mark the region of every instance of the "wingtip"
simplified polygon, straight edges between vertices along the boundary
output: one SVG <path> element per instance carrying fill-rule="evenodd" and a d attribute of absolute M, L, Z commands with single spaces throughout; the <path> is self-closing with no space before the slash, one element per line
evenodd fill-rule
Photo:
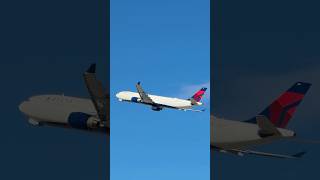
<path fill-rule="evenodd" d="M 296 158 L 300 158 L 307 153 L 306 151 L 302 151 L 302 152 L 297 153 L 293 155 L 292 156 Z"/>
<path fill-rule="evenodd" d="M 95 73 L 96 71 L 96 64 L 94 63 L 92 64 L 91 64 L 89 68 L 88 68 L 86 72 L 89 73 Z"/>

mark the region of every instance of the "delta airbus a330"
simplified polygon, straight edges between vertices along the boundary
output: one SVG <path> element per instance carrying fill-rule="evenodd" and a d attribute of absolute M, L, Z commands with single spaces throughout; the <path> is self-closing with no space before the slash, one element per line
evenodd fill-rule
<path fill-rule="evenodd" d="M 101 132 L 109 134 L 110 124 L 108 111 L 109 107 L 107 104 L 109 97 L 103 87 L 101 81 L 96 79 L 95 68 L 95 64 L 92 64 L 88 70 L 83 74 L 85 83 L 89 92 L 91 99 L 80 98 L 61 95 L 40 95 L 31 97 L 26 101 L 22 102 L 19 106 L 20 111 L 25 115 L 26 115 L 30 124 L 37 126 L 45 125 L 79 129 L 84 130 L 97 132 Z"/>
<path fill-rule="evenodd" d="M 297 106 L 301 103 L 311 84 L 303 82 L 297 82 L 264 110 L 256 116 L 246 121 L 236 121 L 218 118 L 211 115 L 211 149 L 216 150 L 220 152 L 236 154 L 242 156 L 246 154 L 251 154 L 263 156 L 267 156 L 281 158 L 297 158 L 302 156 L 306 152 L 300 152 L 293 155 L 275 154 L 250 150 L 248 148 L 262 144 L 270 143 L 277 140 L 293 138 L 297 135 L 295 132 L 286 128 L 290 120 L 293 116 L 296 110 Z"/>
<path fill-rule="evenodd" d="M 159 111 L 163 109 L 164 108 L 170 108 L 187 111 L 190 111 L 201 112 L 205 110 L 200 110 L 192 109 L 193 106 L 201 106 L 202 104 L 200 101 L 202 98 L 207 88 L 203 88 L 196 92 L 191 98 L 187 99 L 182 99 L 167 97 L 148 94 L 143 90 L 140 84 L 140 82 L 139 81 L 136 85 L 137 93 L 136 92 L 124 91 L 117 93 L 116 96 L 119 100 L 119 101 L 123 101 L 137 103 L 145 104 L 151 106 L 151 109 L 155 111 Z"/>

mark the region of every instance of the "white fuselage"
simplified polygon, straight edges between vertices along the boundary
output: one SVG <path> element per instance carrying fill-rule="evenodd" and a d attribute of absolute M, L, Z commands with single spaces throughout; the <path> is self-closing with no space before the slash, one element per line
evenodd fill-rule
<path fill-rule="evenodd" d="M 190 100 L 181 99 L 168 97 L 153 95 L 148 94 L 148 95 L 152 100 L 155 103 L 163 107 L 168 107 L 180 109 L 185 109 L 192 108 L 193 105 Z M 143 103 L 141 100 L 139 93 L 127 91 L 123 91 L 118 93 L 117 92 L 116 97 L 121 101 L 125 101 L 139 103 Z M 196 105 L 202 105 L 202 103 L 198 101 Z"/>
<path fill-rule="evenodd" d="M 98 117 L 97 118 L 97 113 L 91 100 L 89 99 L 80 98 L 61 95 L 40 95 L 31 97 L 26 101 L 22 102 L 19 106 L 19 110 L 28 117 L 29 124 L 38 125 L 49 125 L 67 127 L 85 129 L 85 125 L 89 130 L 96 130 L 90 128 L 94 121 L 100 121 Z M 101 129 L 96 129 L 97 131 L 101 131 Z M 73 113 L 72 120 L 71 117 L 72 112 Z"/>
<path fill-rule="evenodd" d="M 279 128 L 276 129 L 282 134 L 279 136 L 263 137 L 259 136 L 259 128 L 257 124 L 248 123 L 239 121 L 235 121 L 218 118 L 211 116 L 211 126 L 210 143 L 212 147 L 222 148 L 225 149 L 244 148 L 248 146 L 252 146 L 262 144 L 268 143 L 276 139 L 295 137 L 295 133 L 290 130 Z"/>

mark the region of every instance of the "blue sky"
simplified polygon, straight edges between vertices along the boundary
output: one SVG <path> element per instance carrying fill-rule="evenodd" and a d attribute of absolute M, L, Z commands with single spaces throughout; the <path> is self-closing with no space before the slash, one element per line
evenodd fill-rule
<path fill-rule="evenodd" d="M 202 113 L 188 112 L 166 109 L 159 112 L 153 111 L 148 107 L 142 105 L 119 102 L 115 97 L 116 93 L 123 90 L 135 91 L 135 83 L 140 80 L 146 92 L 159 95 L 189 98 L 199 88 L 204 85 L 208 86 L 210 81 L 209 38 L 209 0 L 195 1 L 185 1 L 179 0 L 167 1 L 153 1 L 141 0 L 137 1 L 119 0 L 111 2 L 111 74 L 110 78 L 111 88 L 111 151 L 111 180 L 124 179 L 208 179 L 210 159 L 209 146 L 209 91 L 204 102 L 207 112 Z"/>

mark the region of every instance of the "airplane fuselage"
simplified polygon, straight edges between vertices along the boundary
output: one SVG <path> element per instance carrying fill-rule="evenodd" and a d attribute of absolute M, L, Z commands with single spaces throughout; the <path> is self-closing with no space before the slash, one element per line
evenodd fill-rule
<path fill-rule="evenodd" d="M 61 95 L 40 95 L 31 97 L 26 101 L 22 102 L 19 106 L 19 110 L 28 117 L 29 123 L 33 125 L 44 125 L 65 127 L 103 132 L 105 132 L 107 128 L 106 127 L 102 128 L 99 125 L 100 120 L 97 115 L 97 113 L 91 100 L 89 99 L 80 98 Z"/>
<path fill-rule="evenodd" d="M 160 106 L 157 108 L 164 108 L 164 107 L 180 109 L 187 109 L 192 108 L 193 105 L 191 101 L 183 99 L 175 98 L 160 96 L 148 94 L 148 95 L 152 100 L 152 101 Z M 147 103 L 142 102 L 139 94 L 135 92 L 125 91 L 124 91 L 117 93 L 116 96 L 120 101 L 124 101 L 145 104 L 152 105 Z M 196 105 L 202 105 L 202 103 L 198 101 Z M 152 109 L 155 110 L 157 109 Z"/>
<path fill-rule="evenodd" d="M 286 129 L 278 128 L 276 129 L 280 132 L 280 136 L 261 137 L 258 132 L 259 132 L 259 128 L 257 124 L 253 124 L 239 121 L 227 120 L 215 117 L 211 117 L 211 147 L 226 149 L 231 149 L 244 148 L 248 146 L 252 146 L 257 145 L 268 143 L 274 140 L 284 138 L 290 138 L 295 136 L 295 133 L 293 131 Z"/>

